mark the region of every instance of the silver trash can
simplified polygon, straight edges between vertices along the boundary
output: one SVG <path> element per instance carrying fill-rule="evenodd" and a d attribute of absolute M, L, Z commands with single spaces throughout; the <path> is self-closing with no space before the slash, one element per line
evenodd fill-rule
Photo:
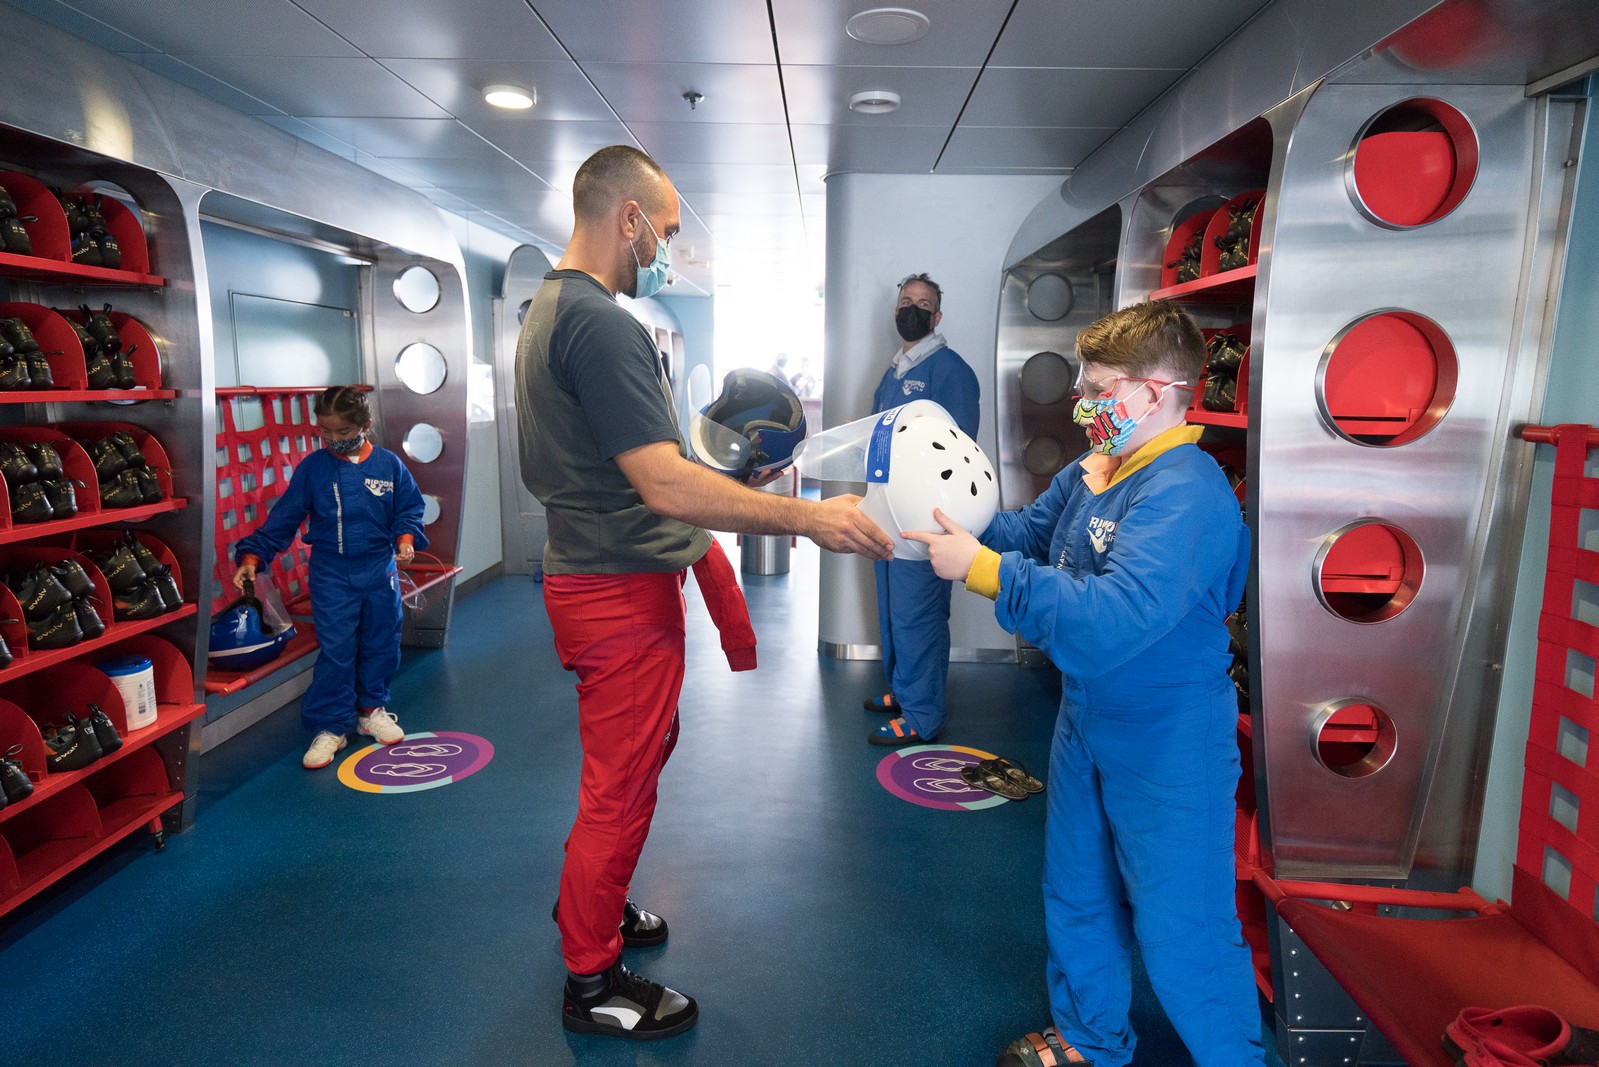
<path fill-rule="evenodd" d="M 790 568 L 791 538 L 785 535 L 741 535 L 741 568 L 744 573 L 755 575 L 771 575 L 788 573 Z"/>

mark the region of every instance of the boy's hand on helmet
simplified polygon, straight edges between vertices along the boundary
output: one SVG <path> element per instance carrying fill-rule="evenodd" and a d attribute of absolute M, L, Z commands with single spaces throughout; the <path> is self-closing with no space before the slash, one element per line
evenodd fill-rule
<path fill-rule="evenodd" d="M 933 516 L 944 532 L 903 531 L 902 536 L 908 540 L 918 541 L 927 545 L 935 573 L 940 577 L 948 580 L 965 581 L 981 547 L 976 538 L 952 520 L 940 509 L 934 508 Z"/>
<path fill-rule="evenodd" d="M 843 553 L 856 553 L 871 559 L 890 559 L 893 553 L 893 542 L 883 530 L 858 510 L 859 496 L 845 494 L 820 501 L 812 510 L 813 519 L 805 535 L 826 550 Z"/>
<path fill-rule="evenodd" d="M 256 566 L 252 564 L 242 564 L 237 569 L 232 580 L 233 586 L 240 592 L 244 592 L 244 582 L 253 581 L 256 575 Z"/>

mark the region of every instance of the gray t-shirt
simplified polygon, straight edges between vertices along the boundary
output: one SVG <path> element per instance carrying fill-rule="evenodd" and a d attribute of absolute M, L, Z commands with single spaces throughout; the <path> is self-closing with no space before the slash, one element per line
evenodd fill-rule
<path fill-rule="evenodd" d="M 549 271 L 527 311 L 518 340 L 515 365 L 521 474 L 525 484 L 547 510 L 548 534 L 543 566 L 547 573 L 620 573 L 676 571 L 690 566 L 708 550 L 711 536 L 702 529 L 651 512 L 613 459 L 618 454 L 652 442 L 671 441 L 687 456 L 655 345 L 647 330 L 594 277 L 577 270 Z"/>

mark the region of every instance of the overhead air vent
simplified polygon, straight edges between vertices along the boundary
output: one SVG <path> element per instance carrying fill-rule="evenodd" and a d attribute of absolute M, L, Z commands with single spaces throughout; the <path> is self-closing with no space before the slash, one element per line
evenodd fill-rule
<path fill-rule="evenodd" d="M 858 13 L 848 20 L 845 28 L 850 37 L 863 43 L 875 45 L 900 45 L 912 42 L 922 37 L 929 29 L 930 23 L 925 15 L 910 9 L 894 7 L 872 8 Z"/>

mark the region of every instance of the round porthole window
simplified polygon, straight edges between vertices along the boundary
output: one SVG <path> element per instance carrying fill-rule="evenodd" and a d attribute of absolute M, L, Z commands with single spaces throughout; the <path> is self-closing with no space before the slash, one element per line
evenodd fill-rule
<path fill-rule="evenodd" d="M 1064 467 L 1067 459 L 1064 445 L 1058 438 L 1048 435 L 1042 435 L 1031 438 L 1026 444 L 1023 451 L 1023 466 L 1030 473 L 1037 476 L 1052 477 Z"/>
<path fill-rule="evenodd" d="M 1445 216 L 1461 203 L 1473 185 L 1479 162 L 1478 140 L 1470 123 L 1457 108 L 1436 99 L 1418 98 L 1405 101 L 1378 114 L 1362 129 L 1354 145 L 1346 181 L 1357 209 L 1377 224 L 1398 229 L 1427 225 Z"/>
<path fill-rule="evenodd" d="M 1326 706 L 1313 717 L 1311 742 L 1318 762 L 1332 772 L 1346 778 L 1362 778 L 1378 772 L 1390 761 L 1397 748 L 1396 728 L 1391 718 L 1382 708 L 1368 702 L 1353 699 L 1336 701 Z"/>
<path fill-rule="evenodd" d="M 427 423 L 416 423 L 406 434 L 402 447 L 408 457 L 420 463 L 430 463 L 438 459 L 444 449 L 444 437 L 437 427 Z"/>
<path fill-rule="evenodd" d="M 416 342 L 405 347 L 396 359 L 395 371 L 402 383 L 413 392 L 420 394 L 429 394 L 439 389 L 444 382 L 447 374 L 446 362 L 441 352 L 434 346 L 425 342 Z"/>
<path fill-rule="evenodd" d="M 1337 616 L 1352 622 L 1373 623 L 1393 618 L 1410 605 L 1423 581 L 1425 565 L 1418 543 L 1401 528 L 1384 522 L 1366 521 L 1347 525 L 1326 538 L 1314 563 L 1315 590 L 1324 607 Z"/>
<path fill-rule="evenodd" d="M 428 269 L 420 265 L 414 265 L 399 273 L 393 284 L 393 290 L 396 298 L 403 307 L 414 313 L 424 313 L 433 309 L 440 299 L 440 287 L 437 277 Z"/>
<path fill-rule="evenodd" d="M 1030 356 L 1023 365 L 1020 372 L 1021 394 L 1032 403 L 1042 406 L 1049 406 L 1057 403 L 1066 397 L 1072 386 L 1074 375 L 1070 364 L 1064 356 L 1052 351 L 1043 351 Z"/>
<path fill-rule="evenodd" d="M 1074 295 L 1070 281 L 1060 274 L 1046 273 L 1038 276 L 1027 286 L 1027 310 L 1038 320 L 1051 322 L 1056 321 L 1068 315 L 1074 306 Z"/>
<path fill-rule="evenodd" d="M 422 519 L 423 525 L 430 525 L 439 519 L 442 510 L 439 498 L 429 494 L 423 494 L 424 508 Z"/>
<path fill-rule="evenodd" d="M 1379 446 L 1397 446 L 1421 437 L 1437 425 L 1453 402 L 1459 373 L 1455 349 L 1441 328 L 1424 316 L 1403 311 L 1386 311 L 1358 320 L 1340 333 L 1325 349 L 1316 378 L 1316 401 L 1323 417 L 1336 434 L 1356 443 Z"/>
<path fill-rule="evenodd" d="M 517 312 L 517 321 L 520 326 L 524 321 L 531 304 L 531 300 L 525 300 L 520 303 Z"/>

